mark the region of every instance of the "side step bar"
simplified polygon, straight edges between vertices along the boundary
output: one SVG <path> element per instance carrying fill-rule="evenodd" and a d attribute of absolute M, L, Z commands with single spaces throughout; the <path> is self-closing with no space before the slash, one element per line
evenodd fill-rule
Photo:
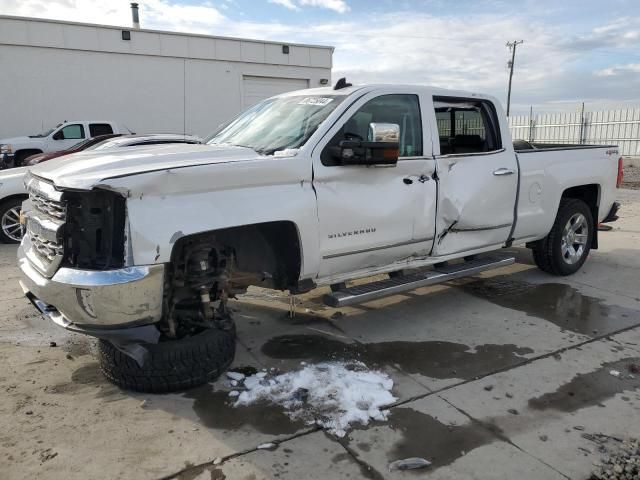
<path fill-rule="evenodd" d="M 432 270 L 420 272 L 338 290 L 323 296 L 323 302 L 327 305 L 333 307 L 342 307 L 365 302 L 395 294 L 420 288 L 479 273 L 488 270 L 503 267 L 515 263 L 515 257 L 487 257 L 456 264 L 443 266 Z"/>

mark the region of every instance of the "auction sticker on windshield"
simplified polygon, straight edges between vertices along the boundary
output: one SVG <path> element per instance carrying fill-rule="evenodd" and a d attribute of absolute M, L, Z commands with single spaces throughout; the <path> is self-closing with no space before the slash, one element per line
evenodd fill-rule
<path fill-rule="evenodd" d="M 324 106 L 328 104 L 334 100 L 333 98 L 319 97 L 307 97 L 298 102 L 299 105 L 309 105 Z"/>

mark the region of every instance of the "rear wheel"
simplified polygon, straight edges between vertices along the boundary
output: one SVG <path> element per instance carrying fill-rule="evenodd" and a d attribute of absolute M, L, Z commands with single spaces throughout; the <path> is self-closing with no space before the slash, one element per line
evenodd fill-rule
<path fill-rule="evenodd" d="M 21 198 L 17 198 L 6 201 L 0 204 L 0 241 L 3 243 L 19 243 L 21 240 L 24 232 L 21 224 L 20 223 L 20 216 L 23 199 Z"/>
<path fill-rule="evenodd" d="M 149 351 L 144 363 L 141 367 L 135 360 L 119 350 L 109 341 L 100 339 L 99 344 L 99 361 L 102 372 L 111 382 L 125 389 L 141 392 L 164 393 L 188 389 L 216 379 L 227 369 L 234 359 L 236 340 L 235 326 L 227 330 L 213 328 L 206 329 L 195 335 L 180 339 L 168 339 L 157 344 L 142 345 Z"/>
<path fill-rule="evenodd" d="M 561 200 L 559 209 L 553 226 L 548 236 L 536 244 L 532 250 L 534 262 L 542 270 L 553 275 L 564 276 L 572 274 L 579 270 L 587 259 L 590 250 L 594 232 L 594 223 L 590 209 L 582 200 L 567 198 Z"/>

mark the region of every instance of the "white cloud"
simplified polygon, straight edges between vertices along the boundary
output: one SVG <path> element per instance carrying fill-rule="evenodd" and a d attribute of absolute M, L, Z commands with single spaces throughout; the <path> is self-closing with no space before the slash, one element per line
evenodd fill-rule
<path fill-rule="evenodd" d="M 605 77 L 615 76 L 628 73 L 635 73 L 640 74 L 640 63 L 635 64 L 630 62 L 629 64 L 619 65 L 615 65 L 604 69 L 598 70 L 594 73 L 596 76 Z"/>
<path fill-rule="evenodd" d="M 323 8 L 335 11 L 339 13 L 344 13 L 350 10 L 349 5 L 343 0 L 297 0 L 297 3 L 292 0 L 268 0 L 268 2 L 280 5 L 290 10 L 301 10 L 301 8 L 306 6 Z"/>
<path fill-rule="evenodd" d="M 268 0 L 269 3 L 271 3 L 279 5 L 291 10 L 300 10 L 300 6 L 299 8 L 292 0 Z"/>
<path fill-rule="evenodd" d="M 350 10 L 349 5 L 343 0 L 299 0 L 300 5 L 307 6 L 319 7 L 328 9 L 333 10 L 339 13 L 344 13 Z"/>

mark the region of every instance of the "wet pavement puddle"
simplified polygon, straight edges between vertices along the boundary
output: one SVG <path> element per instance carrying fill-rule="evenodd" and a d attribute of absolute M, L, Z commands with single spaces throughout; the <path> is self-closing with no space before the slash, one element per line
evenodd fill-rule
<path fill-rule="evenodd" d="M 488 344 L 471 347 L 459 343 L 436 341 L 413 342 L 397 341 L 365 344 L 357 343 L 346 343 L 318 335 L 285 335 L 271 338 L 261 348 L 262 353 L 273 359 L 290 359 L 316 361 L 341 360 L 358 360 L 364 362 L 370 369 L 379 366 L 395 366 L 408 374 L 420 374 L 431 378 L 444 379 L 454 378 L 471 379 L 494 370 L 518 364 L 526 361 L 525 355 L 533 353 L 532 349 L 509 344 L 503 345 Z"/>
<path fill-rule="evenodd" d="M 587 407 L 597 405 L 603 401 L 625 391 L 633 391 L 640 388 L 640 358 L 629 358 L 603 364 L 597 371 L 576 375 L 572 380 L 558 388 L 557 390 L 529 400 L 528 404 L 530 408 L 537 410 L 553 409 L 568 412 L 572 412 Z M 619 376 L 611 375 L 611 371 L 620 372 Z"/>
<path fill-rule="evenodd" d="M 195 480 L 205 478 L 201 476 L 206 472 L 206 473 L 210 474 L 206 477 L 211 480 L 226 480 L 224 473 L 215 466 L 211 465 L 199 465 L 197 466 L 189 462 L 185 462 L 184 471 L 171 478 L 171 480 Z"/>
<path fill-rule="evenodd" d="M 410 408 L 402 407 L 392 408 L 387 424 L 390 429 L 399 432 L 403 436 L 386 453 L 387 460 L 391 462 L 400 459 L 415 457 L 424 458 L 433 463 L 427 470 L 418 471 L 414 473 L 422 473 L 429 472 L 439 467 L 448 465 L 475 449 L 493 442 L 502 440 L 504 436 L 497 426 L 477 423 L 469 423 L 461 425 L 447 425 L 430 415 Z M 371 444 L 360 441 L 354 445 L 357 450 L 365 452 L 378 448 L 375 443 Z"/>
<path fill-rule="evenodd" d="M 307 428 L 302 422 L 291 420 L 280 406 L 269 404 L 265 402 L 240 408 L 234 408 L 228 392 L 223 390 L 215 390 L 213 385 L 208 384 L 187 391 L 183 394 L 185 398 L 194 399 L 193 409 L 203 425 L 208 428 L 235 431 L 246 425 L 263 434 L 278 435 L 293 434 Z"/>
<path fill-rule="evenodd" d="M 564 330 L 591 336 L 604 334 L 640 323 L 640 311 L 606 304 L 600 299 L 582 294 L 576 289 L 568 285 L 559 283 L 533 284 L 520 281 L 498 278 L 469 281 L 461 281 L 452 283 L 467 293 L 489 301 L 499 306 L 523 312 L 531 316 L 538 317 L 553 323 Z"/>

